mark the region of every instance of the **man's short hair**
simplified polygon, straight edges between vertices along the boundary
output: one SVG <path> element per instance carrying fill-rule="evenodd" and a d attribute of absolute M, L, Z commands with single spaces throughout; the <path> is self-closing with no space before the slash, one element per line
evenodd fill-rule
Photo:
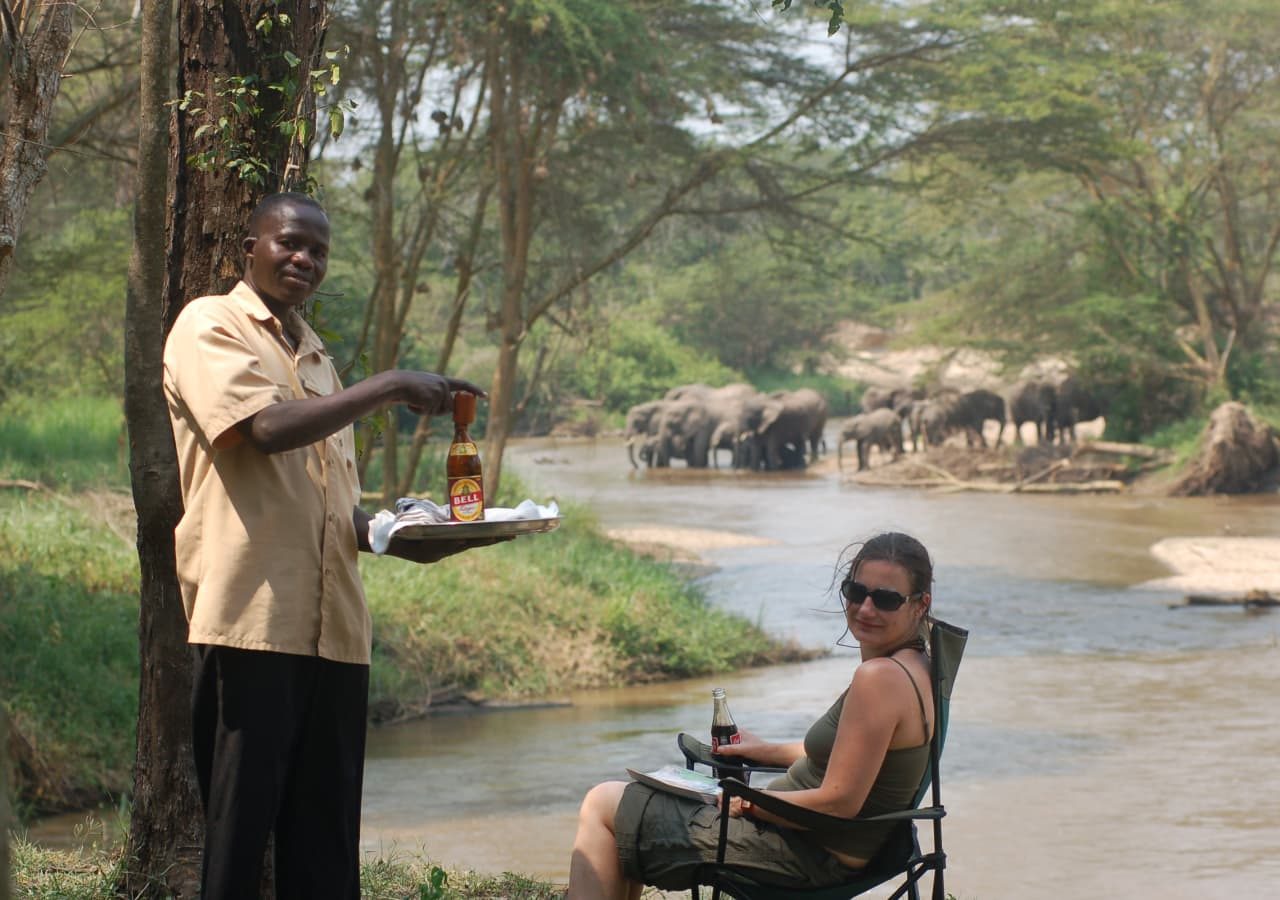
<path fill-rule="evenodd" d="M 262 220 L 280 206 L 288 204 L 312 207 L 327 215 L 322 205 L 311 196 L 300 192 L 277 192 L 265 196 L 257 205 L 252 212 L 248 225 L 248 234 L 256 236 Z"/>

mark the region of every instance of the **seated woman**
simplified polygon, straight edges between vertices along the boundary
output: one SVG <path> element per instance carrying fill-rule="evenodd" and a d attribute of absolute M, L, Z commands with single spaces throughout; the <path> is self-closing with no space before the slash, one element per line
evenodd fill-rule
<path fill-rule="evenodd" d="M 903 533 L 884 533 L 860 545 L 840 585 L 848 630 L 859 643 L 861 658 L 848 687 L 799 743 L 771 743 L 742 730 L 742 743 L 719 748 L 723 756 L 744 756 L 761 763 L 789 768 L 766 787 L 793 804 L 838 817 L 866 816 L 910 808 L 927 766 L 934 713 L 926 645 L 933 567 L 924 545 Z M 635 900 L 646 883 L 671 891 L 691 888 L 699 865 L 715 861 L 720 809 L 632 782 L 605 782 L 590 790 L 582 803 L 571 863 L 567 900 Z M 731 799 L 727 861 L 772 884 L 818 887 L 840 882 L 868 863 L 888 835 L 891 826 L 870 826 L 864 831 L 839 835 L 803 830 L 736 797 Z"/>

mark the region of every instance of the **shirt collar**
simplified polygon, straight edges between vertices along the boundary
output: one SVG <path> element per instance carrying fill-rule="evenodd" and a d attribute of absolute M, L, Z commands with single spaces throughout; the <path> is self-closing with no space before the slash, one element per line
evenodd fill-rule
<path fill-rule="evenodd" d="M 271 311 L 253 288 L 242 280 L 234 286 L 229 295 L 237 304 L 243 312 L 281 336 L 282 324 Z M 298 339 L 297 355 L 301 356 L 309 352 L 323 351 L 323 344 L 319 337 L 295 308 L 290 308 L 286 314 L 289 320 L 287 324 L 291 334 L 296 335 Z"/>

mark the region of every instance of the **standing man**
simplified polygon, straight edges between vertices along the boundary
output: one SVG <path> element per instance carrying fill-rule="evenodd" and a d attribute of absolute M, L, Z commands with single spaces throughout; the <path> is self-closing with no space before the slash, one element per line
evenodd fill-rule
<path fill-rule="evenodd" d="M 352 422 L 385 405 L 400 402 L 422 416 L 447 413 L 455 390 L 484 395 L 473 383 L 428 372 L 384 371 L 345 389 L 320 340 L 299 312 L 326 275 L 331 227 L 322 206 L 306 195 L 283 192 L 266 197 L 249 218 L 244 277 L 229 294 L 195 299 L 182 310 L 167 340 L 164 356 L 164 385 L 177 447 L 185 512 L 176 530 L 177 567 L 193 652 L 193 746 L 207 828 L 201 879 L 203 900 L 242 900 L 258 896 L 267 837 L 274 831 L 277 898 L 359 898 L 359 830 L 372 624 L 357 567 L 358 550 L 368 550 L 368 514 L 360 510 Z M 389 553 L 425 564 L 491 540 L 447 542 L 392 542 Z"/>

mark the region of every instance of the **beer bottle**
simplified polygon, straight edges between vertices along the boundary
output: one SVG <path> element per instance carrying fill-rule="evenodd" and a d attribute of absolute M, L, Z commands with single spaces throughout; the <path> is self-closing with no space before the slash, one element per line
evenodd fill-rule
<path fill-rule="evenodd" d="M 711 728 L 711 746 L 714 753 L 721 745 L 736 744 L 741 743 L 741 737 L 728 706 L 724 688 L 712 688 L 713 714 Z M 713 772 L 716 778 L 721 778 L 739 773 L 732 770 L 727 770 L 713 767 Z"/>
<path fill-rule="evenodd" d="M 475 421 L 477 395 L 465 392 L 454 393 L 453 404 L 454 435 L 447 459 L 446 470 L 451 518 L 459 522 L 481 521 L 484 517 L 484 504 L 481 460 L 476 445 L 468 433 L 468 426 Z"/>

